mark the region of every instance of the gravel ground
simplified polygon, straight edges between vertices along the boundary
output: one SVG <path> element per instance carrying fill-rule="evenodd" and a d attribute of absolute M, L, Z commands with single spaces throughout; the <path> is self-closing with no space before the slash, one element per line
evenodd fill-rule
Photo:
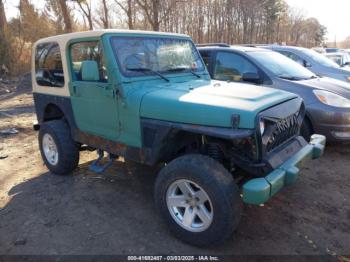
<path fill-rule="evenodd" d="M 122 160 L 118 161 L 102 175 L 91 173 L 86 166 L 96 157 L 94 153 L 83 152 L 78 170 L 71 176 L 58 176 L 50 174 L 43 164 L 38 150 L 37 135 L 32 129 L 32 123 L 35 118 L 31 92 L 22 91 L 4 92 L 0 95 L 0 130 L 15 127 L 19 134 L 7 135 L 0 135 L 0 254 L 105 254 L 206 254 L 221 255 L 225 254 L 244 255 L 250 254 L 263 255 L 317 255 L 349 262 L 350 246 L 350 147 L 336 145 L 328 146 L 325 155 L 320 159 L 307 163 L 297 183 L 285 189 L 263 206 L 244 205 L 242 219 L 239 227 L 232 239 L 223 246 L 205 249 L 196 248 L 180 242 L 171 235 L 157 213 L 153 203 L 153 185 L 156 171 L 149 168 L 134 167 L 127 164 Z"/>

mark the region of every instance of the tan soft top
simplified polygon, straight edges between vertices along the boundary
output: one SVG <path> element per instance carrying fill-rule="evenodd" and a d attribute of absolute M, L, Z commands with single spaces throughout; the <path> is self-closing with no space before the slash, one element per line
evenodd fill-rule
<path fill-rule="evenodd" d="M 149 31 L 133 30 L 102 29 L 104 30 L 98 30 L 78 32 L 59 35 L 49 37 L 38 40 L 33 46 L 32 65 L 32 80 L 33 92 L 40 93 L 50 94 L 52 95 L 68 97 L 69 95 L 68 84 L 70 80 L 70 77 L 68 72 L 66 56 L 64 55 L 65 49 L 67 44 L 70 40 L 80 38 L 99 37 L 105 34 L 111 33 L 120 34 L 139 35 L 168 36 L 170 37 L 175 36 L 180 37 L 189 38 L 189 35 L 160 32 Z M 36 46 L 41 43 L 45 43 L 47 42 L 55 42 L 59 45 L 61 52 L 62 57 L 63 71 L 65 78 L 65 82 L 63 87 L 59 88 L 55 88 L 43 86 L 38 85 L 36 81 L 35 70 L 35 59 L 34 55 Z"/>
<path fill-rule="evenodd" d="M 34 44 L 37 44 L 43 42 L 54 41 L 62 43 L 63 42 L 67 42 L 71 40 L 72 39 L 78 38 L 93 37 L 99 37 L 103 35 L 108 33 L 123 34 L 130 34 L 141 35 L 139 34 L 149 35 L 170 36 L 189 37 L 188 35 L 182 34 L 171 33 L 163 32 L 150 31 L 134 30 L 111 29 L 110 29 L 103 29 L 99 30 L 85 31 L 58 35 L 40 39 Z"/>

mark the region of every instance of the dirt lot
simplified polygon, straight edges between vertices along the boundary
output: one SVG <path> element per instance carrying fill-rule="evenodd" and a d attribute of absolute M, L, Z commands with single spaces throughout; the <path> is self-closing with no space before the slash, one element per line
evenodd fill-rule
<path fill-rule="evenodd" d="M 265 205 L 260 207 L 245 205 L 242 219 L 238 230 L 231 240 L 223 246 L 209 249 L 194 248 L 173 238 L 158 215 L 153 203 L 153 182 L 156 174 L 149 169 L 128 167 L 122 160 L 117 162 L 103 175 L 91 173 L 87 167 L 90 161 L 95 157 L 95 153 L 82 153 L 79 169 L 71 176 L 61 177 L 50 174 L 44 166 L 39 154 L 36 134 L 31 127 L 35 118 L 32 98 L 29 91 L 21 90 L 15 92 L 3 92 L 0 96 L 0 130 L 15 127 L 20 133 L 11 135 L 0 135 L 0 254 L 177 254 L 225 254 L 294 255 L 298 254 L 311 255 L 319 254 L 348 261 L 344 256 L 350 254 L 350 150 L 344 146 L 329 146 L 323 158 L 307 164 L 302 175 L 295 185 L 285 189 Z"/>

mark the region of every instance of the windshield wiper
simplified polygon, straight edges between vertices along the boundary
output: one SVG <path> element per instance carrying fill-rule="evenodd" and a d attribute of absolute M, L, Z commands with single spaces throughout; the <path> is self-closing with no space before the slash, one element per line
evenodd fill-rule
<path fill-rule="evenodd" d="M 189 70 L 190 74 L 191 73 L 198 78 L 201 78 L 201 76 L 193 71 L 191 68 L 187 67 L 174 67 L 176 68 L 171 68 L 164 71 L 167 72 L 180 72 Z"/>
<path fill-rule="evenodd" d="M 128 71 L 140 72 L 147 73 L 145 72 L 150 72 L 155 74 L 157 75 L 166 81 L 168 82 L 171 81 L 160 73 L 149 68 L 129 68 L 129 69 L 127 68 Z"/>

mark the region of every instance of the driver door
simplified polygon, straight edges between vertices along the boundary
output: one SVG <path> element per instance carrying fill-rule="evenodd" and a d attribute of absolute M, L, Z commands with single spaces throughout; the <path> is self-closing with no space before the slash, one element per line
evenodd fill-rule
<path fill-rule="evenodd" d="M 93 41 L 79 42 L 70 45 L 70 63 L 72 78 L 70 87 L 73 111 L 76 123 L 79 129 L 85 132 L 103 137 L 110 140 L 115 140 L 119 137 L 118 119 L 119 121 L 117 101 L 112 85 L 108 81 L 108 73 L 105 64 L 102 46 L 98 40 Z"/>

